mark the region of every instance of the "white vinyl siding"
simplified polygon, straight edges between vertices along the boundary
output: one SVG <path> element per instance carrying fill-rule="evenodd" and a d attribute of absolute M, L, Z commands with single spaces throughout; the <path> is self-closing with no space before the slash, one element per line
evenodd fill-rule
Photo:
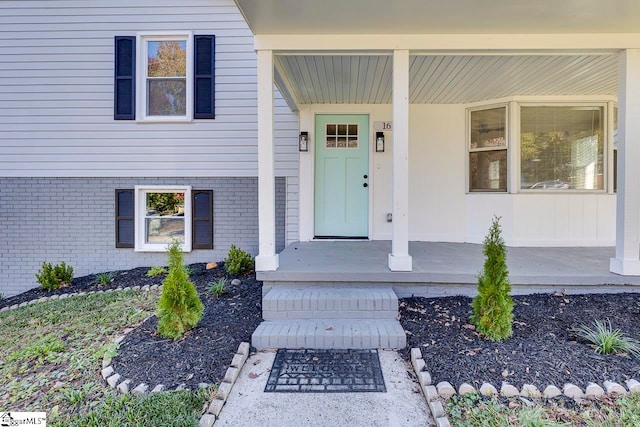
<path fill-rule="evenodd" d="M 216 177 L 257 175 L 257 117 L 256 56 L 251 33 L 232 0 L 164 0 L 28 1 L 0 1 L 0 157 L 0 175 L 10 177 L 108 177 L 183 176 Z M 141 123 L 113 120 L 114 36 L 163 31 L 216 35 L 216 66 L 215 120 L 201 120 L 190 123 Z M 276 175 L 281 176 L 297 176 L 297 118 L 276 92 Z"/>

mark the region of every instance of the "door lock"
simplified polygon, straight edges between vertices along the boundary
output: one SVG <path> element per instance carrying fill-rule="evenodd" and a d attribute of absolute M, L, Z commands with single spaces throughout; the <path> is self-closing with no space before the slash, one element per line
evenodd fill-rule
<path fill-rule="evenodd" d="M 364 188 L 368 187 L 368 184 L 367 183 L 363 183 L 363 187 L 366 187 Z"/>

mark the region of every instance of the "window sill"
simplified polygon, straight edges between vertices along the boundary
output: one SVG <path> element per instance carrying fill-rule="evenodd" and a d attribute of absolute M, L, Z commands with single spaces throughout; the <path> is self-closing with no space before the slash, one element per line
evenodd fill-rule
<path fill-rule="evenodd" d="M 140 124 L 157 123 L 193 123 L 193 119 L 189 118 L 184 118 L 162 117 L 156 117 L 152 118 L 147 117 L 140 119 L 136 119 L 136 123 Z"/>

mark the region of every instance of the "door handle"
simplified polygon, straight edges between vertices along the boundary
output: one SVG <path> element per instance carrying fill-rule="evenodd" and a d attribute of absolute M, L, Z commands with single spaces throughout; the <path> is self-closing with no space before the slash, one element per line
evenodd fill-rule
<path fill-rule="evenodd" d="M 369 178 L 368 177 L 368 175 L 366 174 L 362 177 L 365 179 Z"/>
<path fill-rule="evenodd" d="M 363 187 L 366 187 L 364 188 L 368 187 L 368 184 L 367 183 L 363 183 Z"/>

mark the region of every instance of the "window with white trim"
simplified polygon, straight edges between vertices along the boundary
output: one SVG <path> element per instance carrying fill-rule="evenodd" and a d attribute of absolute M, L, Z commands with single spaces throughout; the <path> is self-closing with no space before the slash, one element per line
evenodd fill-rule
<path fill-rule="evenodd" d="M 520 115 L 521 129 L 520 135 L 521 173 L 521 190 L 604 190 L 604 133 L 605 109 L 603 105 L 583 105 L 535 106 L 522 106 Z"/>
<path fill-rule="evenodd" d="M 174 122 L 215 118 L 215 35 L 197 34 L 192 36 L 191 33 L 167 35 L 153 34 L 114 36 L 114 120 L 163 121 Z"/>
<path fill-rule="evenodd" d="M 192 241 L 192 225 L 191 186 L 135 186 L 135 251 L 152 251 L 161 252 L 166 251 L 168 245 L 175 240 L 181 243 L 183 251 L 187 252 L 191 251 Z"/>
<path fill-rule="evenodd" d="M 188 53 L 193 51 L 191 34 L 155 35 L 140 34 L 139 39 L 139 78 L 137 95 L 139 109 L 138 116 L 141 121 L 176 121 L 192 119 L 193 85 L 192 56 Z"/>
<path fill-rule="evenodd" d="M 507 134 L 506 130 L 507 106 L 500 106 L 485 109 L 471 110 L 469 114 L 469 163 L 469 191 L 507 192 Z"/>

